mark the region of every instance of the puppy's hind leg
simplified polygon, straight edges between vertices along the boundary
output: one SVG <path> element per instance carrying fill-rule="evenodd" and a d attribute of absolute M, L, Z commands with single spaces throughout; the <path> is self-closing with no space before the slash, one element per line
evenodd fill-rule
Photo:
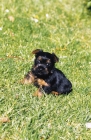
<path fill-rule="evenodd" d="M 57 92 L 60 94 L 69 94 L 72 90 L 72 85 L 69 81 L 68 83 L 60 84 L 62 85 L 58 88 Z"/>
<path fill-rule="evenodd" d="M 30 84 L 34 83 L 34 80 L 35 78 L 31 71 L 29 72 L 28 73 L 25 77 L 21 82 L 23 84 Z"/>

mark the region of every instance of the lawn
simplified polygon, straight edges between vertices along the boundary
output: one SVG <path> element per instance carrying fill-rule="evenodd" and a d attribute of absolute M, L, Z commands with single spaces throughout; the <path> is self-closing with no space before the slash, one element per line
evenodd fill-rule
<path fill-rule="evenodd" d="M 87 13 L 86 7 L 83 0 L 69 0 L 71 1 L 66 0 L 62 1 L 62 0 L 22 0 L 0 0 L 0 78 L 1 76 L 0 85 L 0 140 L 91 140 L 91 129 L 86 128 L 86 123 L 91 121 L 91 104 L 90 100 L 91 96 L 91 16 L 90 9 Z M 30 53 L 35 49 L 39 49 L 39 48 L 49 52 L 54 53 L 59 57 L 59 61 L 56 65 L 56 67 L 63 71 L 68 78 L 72 83 L 73 87 L 73 91 L 69 95 L 65 95 L 55 96 L 51 94 L 41 98 L 38 98 L 33 96 L 37 88 L 32 85 L 22 85 L 20 82 L 24 75 L 29 71 L 33 63 L 34 55 Z"/>

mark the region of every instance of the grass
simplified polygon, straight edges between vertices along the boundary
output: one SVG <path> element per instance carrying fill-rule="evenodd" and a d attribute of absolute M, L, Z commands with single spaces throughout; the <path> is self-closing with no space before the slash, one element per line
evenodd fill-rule
<path fill-rule="evenodd" d="M 0 3 L 0 78 L 1 76 L 0 85 L 0 119 L 3 119 L 5 117 L 9 119 L 5 123 L 1 121 L 0 124 L 0 140 L 91 140 L 91 129 L 86 129 L 85 125 L 87 122 L 91 122 L 91 105 L 90 101 L 91 95 L 91 44 L 91 18 L 88 14 L 84 6 L 83 1 L 76 0 L 63 0 L 65 1 L 59 0 L 60 1 L 54 0 L 30 0 L 32 1 L 25 0 L 21 1 L 13 0 L 1 0 Z M 32 85 L 28 86 L 20 84 L 20 81 L 32 66 L 34 57 L 31 53 L 33 50 L 39 48 L 49 52 L 54 52 L 59 57 L 60 61 L 56 65 L 56 67 L 62 70 L 71 81 L 73 85 L 73 92 L 66 96 L 60 96 L 56 97 L 50 94 L 50 95 L 40 98 L 34 97 L 33 95 L 37 88 Z"/>

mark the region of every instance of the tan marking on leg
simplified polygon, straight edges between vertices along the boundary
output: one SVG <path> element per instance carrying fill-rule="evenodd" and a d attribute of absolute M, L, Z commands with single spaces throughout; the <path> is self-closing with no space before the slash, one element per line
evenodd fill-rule
<path fill-rule="evenodd" d="M 49 86 L 48 83 L 47 83 L 42 79 L 37 79 L 38 84 L 40 87 L 45 86 Z"/>
<path fill-rule="evenodd" d="M 44 95 L 41 90 L 40 87 L 34 94 L 34 96 L 41 97 Z"/>
<path fill-rule="evenodd" d="M 29 72 L 22 81 L 22 84 L 29 84 L 34 83 L 34 78 L 35 78 L 33 74 L 30 72 Z"/>
<path fill-rule="evenodd" d="M 59 93 L 54 91 L 52 91 L 52 94 L 57 95 L 59 95 Z"/>

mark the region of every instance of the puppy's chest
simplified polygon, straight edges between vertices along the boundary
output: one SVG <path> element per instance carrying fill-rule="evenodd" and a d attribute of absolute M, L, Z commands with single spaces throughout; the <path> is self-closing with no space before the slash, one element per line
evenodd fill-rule
<path fill-rule="evenodd" d="M 55 85 L 55 84 L 57 80 L 56 78 L 58 78 L 54 75 L 56 74 L 54 73 L 52 74 L 51 74 L 45 77 L 39 77 L 35 78 L 34 83 L 34 85 L 38 87 L 47 86 L 51 86 Z"/>

